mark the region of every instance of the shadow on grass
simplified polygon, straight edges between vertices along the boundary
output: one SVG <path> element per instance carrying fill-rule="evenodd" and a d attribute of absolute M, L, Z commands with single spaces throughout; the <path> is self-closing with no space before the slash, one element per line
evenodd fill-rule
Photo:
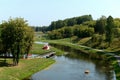
<path fill-rule="evenodd" d="M 4 60 L 0 60 L 0 67 L 10 67 L 14 65 L 12 64 L 8 63 Z"/>

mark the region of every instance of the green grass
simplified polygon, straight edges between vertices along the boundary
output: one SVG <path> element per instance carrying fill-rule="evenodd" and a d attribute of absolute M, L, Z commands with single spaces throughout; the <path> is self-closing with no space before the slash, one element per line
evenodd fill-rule
<path fill-rule="evenodd" d="M 29 77 L 30 76 L 34 73 L 43 69 L 54 63 L 55 61 L 51 59 L 29 59 L 25 60 L 27 59 L 24 59 L 20 60 L 20 62 L 18 66 L 13 66 L 9 67 L 5 66 L 0 67 L 0 80 L 22 80 Z M 10 61 L 12 60 L 8 60 L 9 62 L 8 63 L 12 62 Z"/>
<path fill-rule="evenodd" d="M 83 38 L 78 41 L 78 44 L 84 44 L 90 40 L 92 38 L 90 37 L 85 37 L 87 38 Z"/>
<path fill-rule="evenodd" d="M 50 46 L 50 49 L 48 50 L 44 50 L 42 49 L 44 45 L 42 44 L 38 44 L 34 43 L 32 50 L 31 49 L 30 53 L 35 54 L 40 54 L 40 55 L 54 51 L 52 52 L 56 52 L 56 55 L 60 55 L 64 54 L 64 51 L 61 51 L 61 50 L 54 47 Z"/>

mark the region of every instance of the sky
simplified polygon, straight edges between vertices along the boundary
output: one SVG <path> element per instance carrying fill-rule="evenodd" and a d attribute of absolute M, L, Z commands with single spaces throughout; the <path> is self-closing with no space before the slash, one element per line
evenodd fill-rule
<path fill-rule="evenodd" d="M 93 18 L 95 20 L 99 18 L 103 15 L 107 17 L 110 15 L 115 18 L 120 18 L 120 0 L 0 0 L 0 23 L 5 20 L 6 22 L 10 17 L 13 18 L 20 17 L 26 19 L 24 20 L 28 20 L 29 25 L 34 26 L 49 26 L 52 21 L 63 20 L 67 18 L 77 17 L 78 16 L 87 15 L 91 14 Z"/>

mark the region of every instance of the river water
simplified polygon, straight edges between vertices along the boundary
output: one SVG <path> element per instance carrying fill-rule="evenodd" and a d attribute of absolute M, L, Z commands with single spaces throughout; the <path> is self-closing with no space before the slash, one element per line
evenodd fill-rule
<path fill-rule="evenodd" d="M 73 52 L 72 54 L 71 51 L 70 54 L 65 55 L 67 56 L 55 56 L 54 58 L 56 61 L 56 63 L 45 69 L 32 75 L 31 80 L 116 80 L 114 71 L 111 69 L 109 64 L 103 61 L 96 60 L 92 60 L 83 56 L 80 56 L 80 54 L 76 54 Z M 90 72 L 87 74 L 85 74 L 85 70 L 89 70 Z"/>
<path fill-rule="evenodd" d="M 89 55 L 84 55 L 84 52 L 83 55 L 80 51 L 74 50 L 70 48 L 63 46 L 51 45 L 55 47 L 56 47 L 65 51 L 67 51 L 67 54 L 62 56 L 54 56 L 56 57 L 52 58 L 56 60 L 56 63 L 45 69 L 32 75 L 31 78 L 31 80 L 116 80 L 115 74 L 113 68 L 112 70 L 112 66 L 109 63 L 109 61 L 99 60 L 94 59 L 94 60 L 89 57 Z M 87 74 L 85 74 L 86 69 L 87 70 L 89 70 L 89 73 Z M 37 44 L 42 44 L 38 42 Z M 45 42 L 44 44 L 46 44 Z"/>

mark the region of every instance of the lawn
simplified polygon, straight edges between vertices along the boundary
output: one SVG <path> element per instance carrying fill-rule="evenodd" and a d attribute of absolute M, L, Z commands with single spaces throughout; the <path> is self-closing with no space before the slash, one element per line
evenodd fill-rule
<path fill-rule="evenodd" d="M 33 74 L 49 66 L 55 62 L 54 60 L 50 59 L 21 59 L 19 65 L 17 66 L 0 66 L 0 80 L 22 80 L 29 77 Z M 8 63 L 11 63 L 11 60 L 7 60 Z M 2 63 L 1 61 L 0 63 Z"/>
<path fill-rule="evenodd" d="M 30 53 L 35 54 L 40 54 L 40 55 L 51 52 L 56 52 L 56 55 L 60 55 L 64 54 L 64 51 L 61 51 L 61 50 L 54 47 L 50 46 L 50 48 L 51 49 L 47 50 L 42 49 L 44 45 L 45 44 L 38 44 L 34 43 L 33 46 L 32 51 L 31 49 Z"/>

